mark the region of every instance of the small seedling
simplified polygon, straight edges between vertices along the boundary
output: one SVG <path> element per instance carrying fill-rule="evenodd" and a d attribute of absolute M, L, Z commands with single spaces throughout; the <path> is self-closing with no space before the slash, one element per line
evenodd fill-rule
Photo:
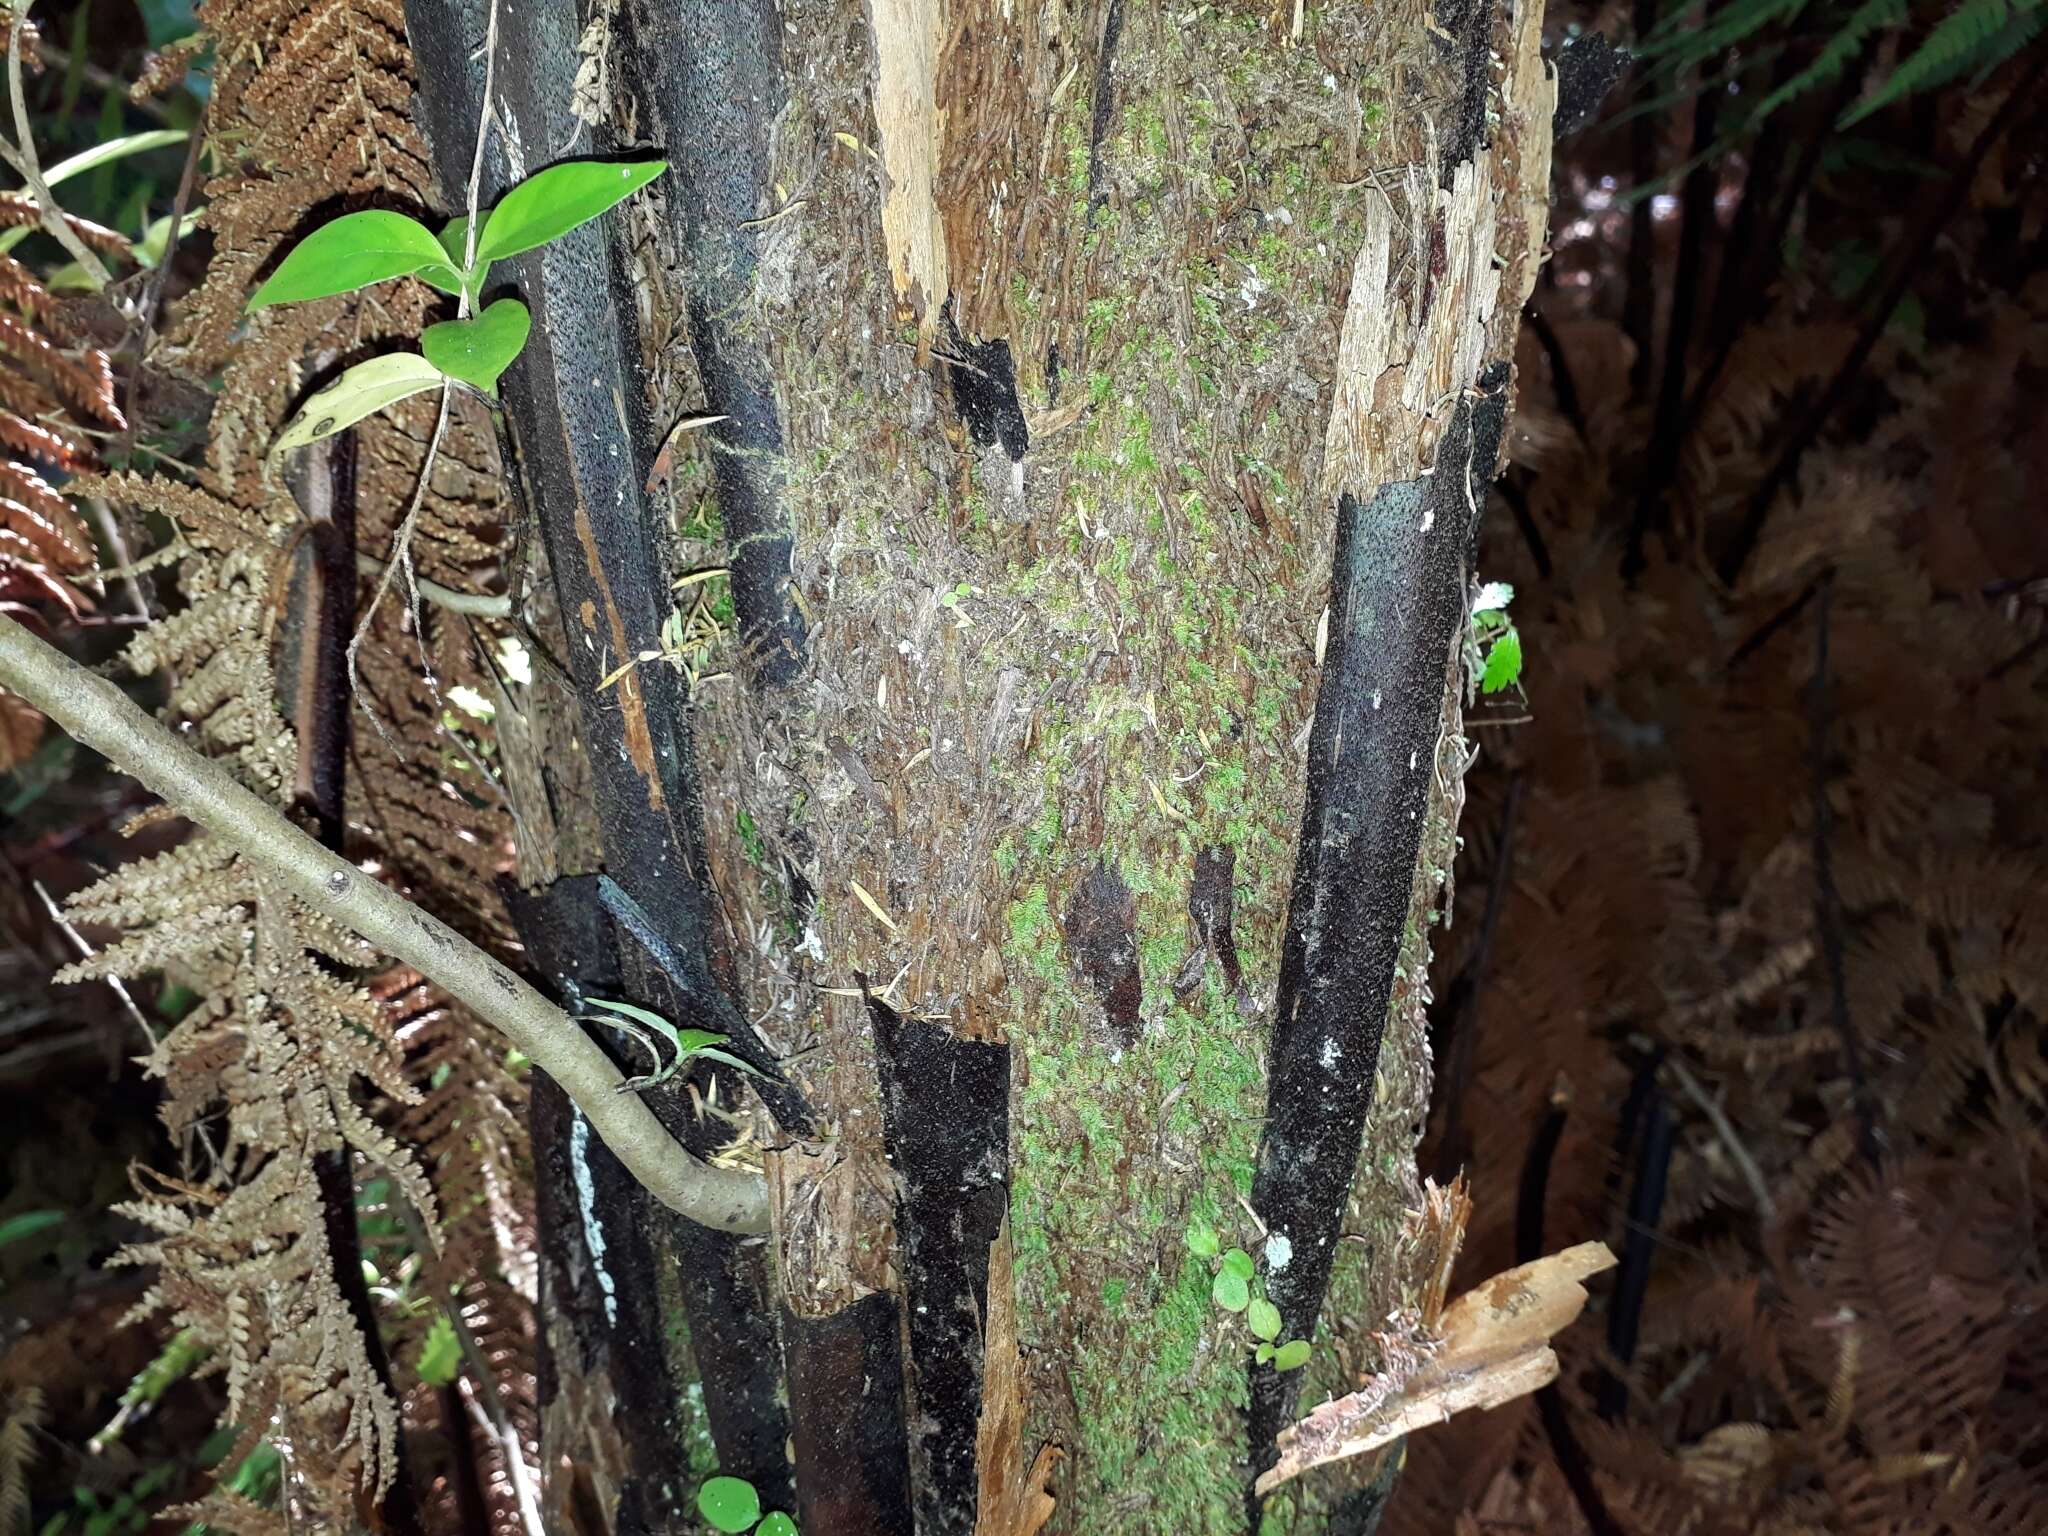
<path fill-rule="evenodd" d="M 650 1074 L 626 1080 L 617 1087 L 620 1092 L 638 1091 L 670 1080 L 690 1059 L 701 1057 L 765 1078 L 767 1074 L 720 1047 L 730 1038 L 723 1034 L 692 1028 L 679 1028 L 654 1011 L 621 1001 L 586 996 L 582 1001 L 607 1012 L 577 1014 L 578 1021 L 608 1026 L 628 1036 L 649 1053 L 655 1068 Z M 667 1039 L 673 1053 L 665 1066 L 655 1037 Z"/>
<path fill-rule="evenodd" d="M 762 1512 L 758 1493 L 752 1484 L 743 1479 L 721 1475 L 710 1478 L 700 1487 L 697 1500 L 699 1513 L 716 1531 L 735 1534 L 752 1531 L 755 1536 L 798 1536 L 798 1526 L 789 1515 L 780 1511 Z"/>
<path fill-rule="evenodd" d="M 1481 585 L 1473 599 L 1466 655 L 1468 676 L 1477 678 L 1479 692 L 1490 695 L 1518 687 L 1523 665 L 1523 650 L 1519 633 L 1506 612 L 1514 594 L 1511 584 L 1492 582 Z"/>
<path fill-rule="evenodd" d="M 539 247 L 602 215 L 665 171 L 666 161 L 623 163 L 578 161 L 549 166 L 513 188 L 484 218 L 472 242 L 467 215 L 453 220 L 438 236 L 416 220 L 389 210 L 365 209 L 333 219 L 299 242 L 249 300 L 247 310 L 334 296 L 411 275 L 459 299 L 459 318 L 430 326 L 421 334 L 421 352 L 388 354 L 357 364 L 307 400 L 280 435 L 273 451 L 302 447 L 325 438 L 408 396 L 453 383 L 494 397 L 499 378 L 522 351 L 531 330 L 531 314 L 518 298 L 500 298 L 473 314 L 494 263 Z"/>
<path fill-rule="evenodd" d="M 1279 1341 L 1284 1319 L 1257 1284 L 1255 1262 L 1243 1248 L 1233 1247 L 1225 1250 L 1215 1229 L 1204 1217 L 1191 1218 L 1183 1234 L 1186 1245 L 1196 1257 L 1216 1260 L 1211 1289 L 1212 1300 L 1223 1312 L 1242 1316 L 1257 1343 L 1254 1353 L 1258 1364 L 1271 1364 L 1276 1370 L 1287 1371 L 1300 1367 L 1310 1358 L 1311 1344 L 1303 1339 Z"/>

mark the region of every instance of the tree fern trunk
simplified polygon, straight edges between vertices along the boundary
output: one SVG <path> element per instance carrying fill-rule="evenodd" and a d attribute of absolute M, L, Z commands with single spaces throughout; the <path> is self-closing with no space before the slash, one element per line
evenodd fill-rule
<path fill-rule="evenodd" d="M 1055 1531 L 1232 1532 L 1263 1515 L 1312 1530 L 1384 1466 L 1309 1480 L 1261 1512 L 1249 1484 L 1298 1399 L 1351 1386 L 1413 1322 L 1406 1228 L 1430 1073 L 1422 1021 L 1430 923 L 1462 805 L 1461 650 L 1478 517 L 1507 418 L 1515 322 L 1542 253 L 1552 104 L 1533 5 L 1220 10 L 793 2 L 501 14 L 502 103 L 528 171 L 583 143 L 667 154 L 654 202 L 519 265 L 536 343 L 506 388 L 560 594 L 611 876 L 708 953 L 731 952 L 740 1010 L 802 1091 L 760 1126 L 775 1209 L 768 1307 L 715 1321 L 748 1332 L 787 1402 L 795 1477 L 712 1413 L 723 1470 L 749 1476 L 810 1532 L 975 1532 L 1015 1515 L 1040 1446 L 1058 1446 Z M 693 695 L 660 663 L 599 694 L 596 679 L 655 638 L 677 526 L 711 509 L 727 537 L 735 633 Z M 442 179 L 467 163 L 482 16 L 417 4 L 410 16 Z M 1212 1265 L 1183 1242 L 1192 1220 L 1244 1247 L 1311 1363 L 1284 1376 L 1255 1365 L 1244 1322 L 1211 1303 Z M 666 501 L 646 502 L 652 423 L 703 413 L 729 418 L 681 447 Z M 577 42 L 605 35 L 608 99 L 591 130 L 569 118 Z M 606 264 L 604 240 L 639 256 L 637 283 Z M 636 710 L 654 752 L 634 763 Z"/>

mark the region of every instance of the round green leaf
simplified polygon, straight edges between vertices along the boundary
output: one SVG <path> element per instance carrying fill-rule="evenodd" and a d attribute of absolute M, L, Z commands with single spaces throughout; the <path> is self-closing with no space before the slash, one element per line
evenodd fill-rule
<path fill-rule="evenodd" d="M 526 306 L 517 299 L 503 298 L 489 305 L 479 316 L 431 325 L 421 334 L 421 346 L 426 360 L 448 376 L 472 384 L 487 392 L 494 391 L 500 375 L 523 349 L 531 329 L 531 316 Z"/>
<path fill-rule="evenodd" d="M 767 1514 L 756 1528 L 753 1536 L 798 1536 L 798 1528 L 794 1520 L 785 1513 L 777 1511 Z"/>
<path fill-rule="evenodd" d="M 582 161 L 560 163 L 542 170 L 508 192 L 487 217 L 477 243 L 477 262 L 497 261 L 538 247 L 597 217 L 666 171 L 667 163 L 659 160 L 633 163 Z"/>
<path fill-rule="evenodd" d="M 1248 1285 L 1244 1278 L 1226 1268 L 1217 1272 L 1212 1285 L 1212 1298 L 1217 1305 L 1230 1312 L 1241 1312 L 1246 1308 L 1250 1300 Z"/>
<path fill-rule="evenodd" d="M 1255 1352 L 1255 1360 L 1257 1364 L 1264 1365 L 1271 1361 L 1275 1353 L 1275 1346 L 1269 1342 L 1262 1342 L 1257 1345 Z"/>
<path fill-rule="evenodd" d="M 1311 1346 L 1308 1340 L 1294 1339 L 1279 1346 L 1272 1359 L 1273 1368 L 1278 1371 L 1288 1371 L 1296 1369 L 1307 1363 L 1311 1353 Z"/>
<path fill-rule="evenodd" d="M 1220 1250 L 1220 1241 L 1214 1228 L 1206 1221 L 1199 1217 L 1192 1217 L 1189 1222 L 1184 1235 L 1186 1245 L 1196 1256 L 1206 1258 L 1215 1257 Z"/>
<path fill-rule="evenodd" d="M 364 210 L 329 221 L 297 244 L 271 276 L 247 302 L 250 312 L 276 303 L 304 301 L 352 291 L 387 279 L 410 275 L 426 267 L 446 264 L 442 248 L 430 230 L 407 216 L 383 210 Z"/>
<path fill-rule="evenodd" d="M 1254 1274 L 1254 1263 L 1249 1254 L 1240 1248 L 1233 1247 L 1222 1254 L 1223 1268 L 1248 1282 Z"/>
<path fill-rule="evenodd" d="M 281 452 L 310 445 L 408 396 L 441 386 L 445 381 L 443 374 L 419 354 L 401 352 L 372 358 L 347 370 L 331 384 L 308 399 L 281 432 L 272 452 Z"/>
<path fill-rule="evenodd" d="M 723 1475 L 710 1478 L 699 1488 L 698 1508 L 704 1519 L 720 1532 L 737 1533 L 749 1531 L 762 1516 L 756 1488 L 745 1480 Z"/>
<path fill-rule="evenodd" d="M 1251 1300 L 1247 1313 L 1247 1326 L 1256 1338 L 1269 1342 L 1277 1339 L 1283 1321 L 1278 1310 L 1269 1300 L 1262 1297 Z"/>

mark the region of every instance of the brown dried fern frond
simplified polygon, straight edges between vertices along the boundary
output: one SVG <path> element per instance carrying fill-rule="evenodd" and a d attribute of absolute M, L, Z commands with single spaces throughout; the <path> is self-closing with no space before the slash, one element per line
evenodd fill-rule
<path fill-rule="evenodd" d="M 0 1416 L 0 1530 L 10 1532 L 28 1529 L 30 1512 L 28 1473 L 36 1454 L 35 1435 L 46 1419 L 42 1390 L 30 1385 L 10 1395 L 4 1416 Z"/>
<path fill-rule="evenodd" d="M 311 1158 L 344 1147 L 386 1173 L 443 1249 L 426 1257 L 505 1350 L 501 1392 L 531 1401 L 530 1163 L 520 1117 L 524 1088 L 477 1023 L 398 977 L 372 982 L 376 957 L 201 841 L 113 876 L 82 896 L 78 910 L 120 930 L 101 958 L 164 967 L 204 998 L 160 1042 L 147 1067 L 166 1084 L 164 1115 L 178 1137 L 213 1135 L 208 1175 L 134 1209 L 159 1235 L 133 1253 L 162 1267 L 150 1303 L 214 1345 L 241 1424 L 274 1425 L 291 1467 L 294 1503 L 318 1517 L 348 1521 L 362 1492 L 384 1485 L 402 1427 L 396 1403 L 376 1385 L 356 1323 L 336 1291 Z M 310 387 L 349 356 L 416 335 L 436 299 L 416 282 L 245 316 L 247 293 L 316 206 L 427 201 L 425 150 L 412 124 L 402 7 L 390 0 L 208 0 L 201 18 L 218 60 L 208 121 L 228 168 L 205 188 L 215 255 L 201 287 L 181 301 L 161 348 L 186 374 L 220 376 L 200 486 L 114 475 L 83 482 L 97 495 L 164 514 L 179 529 L 181 609 L 135 638 L 128 664 L 172 678 L 167 712 L 192 723 L 191 739 L 277 803 L 288 799 L 301 746 L 280 710 L 276 659 L 287 573 L 306 523 L 265 456 L 278 427 Z M 489 724 L 445 730 L 443 691 L 465 682 L 487 689 L 470 636 L 426 623 L 435 682 L 420 675 L 420 642 L 400 604 L 385 604 L 362 652 L 365 697 L 386 730 L 355 729 L 347 776 L 349 841 L 411 895 L 485 943 L 501 937 L 492 877 L 510 863 L 505 813 L 489 782 Z M 480 414 L 464 410 L 442 445 L 419 524 L 421 570 L 457 586 L 490 576 L 500 527 L 495 442 Z M 358 546 L 381 554 L 420 476 L 429 424 L 404 406 L 355 429 Z M 215 1497 L 203 1517 L 228 1528 L 270 1519 Z"/>

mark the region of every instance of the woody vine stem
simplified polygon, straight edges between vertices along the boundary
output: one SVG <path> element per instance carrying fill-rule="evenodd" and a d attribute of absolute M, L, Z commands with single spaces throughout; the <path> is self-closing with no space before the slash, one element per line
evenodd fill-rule
<path fill-rule="evenodd" d="M 702 1225 L 733 1232 L 761 1233 L 769 1227 L 765 1183 L 758 1174 L 703 1165 L 676 1142 L 638 1095 L 620 1091 L 623 1075 L 592 1039 L 555 1005 L 453 930 L 314 840 L 217 764 L 193 751 L 110 682 L 87 669 L 0 612 L 0 682 L 160 796 L 169 805 L 275 875 L 294 896 L 434 982 L 476 1015 L 497 1027 L 511 1043 L 558 1083 L 625 1167 L 661 1202 Z"/>

